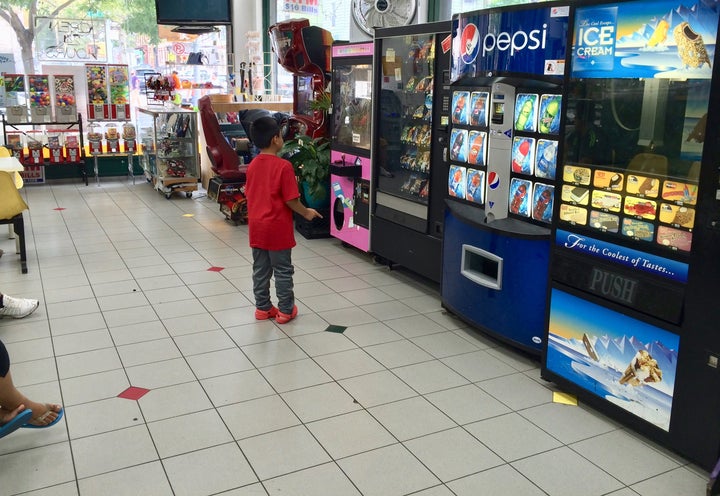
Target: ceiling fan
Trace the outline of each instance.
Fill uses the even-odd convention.
[[[393,27],[407,25],[411,22],[415,15],[417,4],[417,0],[353,0],[352,5],[353,18],[358,26],[368,35],[373,36],[375,28]]]

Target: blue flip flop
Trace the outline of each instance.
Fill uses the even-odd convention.
[[[17,415],[11,420],[0,427],[0,439],[12,433],[21,427],[23,427],[26,423],[32,419],[32,409],[26,409]]]
[[[41,429],[53,426],[60,421],[63,416],[64,410],[62,407],[58,413],[57,411],[57,418],[50,423],[46,425],[34,425],[29,423],[30,419],[23,425],[20,427],[26,428]],[[44,414],[45,415],[48,413]]]

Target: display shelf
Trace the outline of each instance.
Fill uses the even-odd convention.
[[[199,161],[197,143],[197,112],[180,109],[151,109],[139,108],[138,121],[141,128],[142,151],[141,162],[147,180],[169,200],[175,192],[184,192],[188,199],[197,188],[199,173]],[[143,122],[150,124],[145,126]]]
[[[82,179],[86,186],[88,185],[88,177],[85,160],[82,116],[78,113],[77,120],[70,122],[59,122],[55,121],[41,122],[19,122],[11,123],[7,122],[5,113],[2,117],[3,129],[3,139],[10,152],[26,166],[54,166],[73,165],[77,166]],[[77,146],[69,146],[67,142],[59,148],[62,152],[53,160],[52,150],[41,136],[40,140],[30,135],[39,133],[43,135],[56,132],[78,134]],[[22,138],[31,140],[36,146],[27,146],[22,142]],[[17,135],[19,140],[13,144],[8,135]],[[28,128],[33,128],[29,132],[23,129]],[[48,129],[54,125],[58,129]]]

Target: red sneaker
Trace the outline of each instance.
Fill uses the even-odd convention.
[[[276,307],[273,306],[268,310],[255,309],[255,316],[256,320],[266,320],[274,318],[278,315],[279,311]]]
[[[276,323],[280,324],[284,324],[292,320],[297,316],[298,310],[296,305],[294,305],[291,314],[286,314],[278,310],[276,318]]]

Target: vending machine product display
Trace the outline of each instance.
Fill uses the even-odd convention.
[[[550,305],[542,374],[603,411],[645,433],[708,469],[716,462],[720,449],[720,402],[716,394],[720,386],[717,286],[720,276],[719,250],[720,200],[717,140],[706,140],[706,131],[717,130],[720,119],[709,106],[718,96],[716,44],[720,5],[716,0],[683,2],[660,0],[652,2],[634,1],[585,5],[575,10],[570,74],[564,107],[563,160],[557,163],[557,205],[553,228]]]
[[[555,201],[555,185],[563,107],[570,14],[570,6],[555,3],[462,13],[453,16],[453,32],[451,85],[449,169],[447,184],[448,195],[443,242],[441,296],[445,307],[474,326],[529,352],[539,354],[542,348],[546,318],[551,226]]]
[[[390,263],[399,264],[439,283],[441,273],[440,260],[444,203],[447,193],[448,109],[450,104],[449,89],[449,52],[451,45],[449,21],[427,24],[375,30],[375,82],[373,97],[376,107],[372,157],[373,171],[371,221],[371,250]]]
[[[331,211],[330,234],[346,243],[366,252],[370,250],[370,183],[371,175],[370,148],[372,123],[373,43],[344,43],[332,45],[332,112],[330,121],[331,151],[330,183],[331,187]]]

